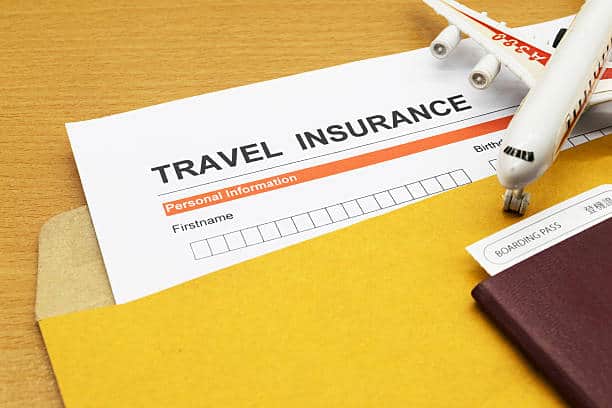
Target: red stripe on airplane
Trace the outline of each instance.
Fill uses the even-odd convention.
[[[496,33],[490,38],[496,41],[501,41],[501,44],[506,47],[513,47],[515,52],[519,54],[526,54],[531,61],[535,61],[544,66],[549,61],[551,54],[523,41],[492,26],[471,16],[447,3],[445,4],[472,20],[485,27],[494,33]]]

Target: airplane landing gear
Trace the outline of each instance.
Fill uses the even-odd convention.
[[[523,191],[523,189],[507,189],[503,196],[503,207],[504,211],[508,212],[517,213],[520,215],[524,214],[530,202],[530,194]]]

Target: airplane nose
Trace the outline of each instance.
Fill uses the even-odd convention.
[[[497,176],[501,184],[508,189],[519,189],[523,188],[528,184],[535,179],[534,172],[534,167],[533,163],[526,162],[520,159],[507,156],[509,157],[503,157],[498,160]]]

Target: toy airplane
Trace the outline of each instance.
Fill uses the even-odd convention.
[[[523,214],[529,204],[530,195],[524,192],[525,187],[538,178],[553,164],[562,146],[584,111],[591,106],[612,100],[612,64],[607,62],[612,44],[612,0],[587,0],[568,29],[560,30],[553,43],[554,53],[543,50],[530,44],[505,25],[488,18],[486,13],[478,13],[452,0],[422,0],[450,23],[432,43],[430,48],[433,55],[441,59],[446,58],[459,43],[462,31],[478,43],[489,53],[479,61],[469,75],[470,84],[479,89],[485,89],[490,85],[500,71],[502,63],[527,84],[530,90],[512,119],[500,149],[497,167],[497,177],[505,189],[503,210]]]

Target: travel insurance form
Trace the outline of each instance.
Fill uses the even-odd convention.
[[[445,62],[434,59],[426,48],[357,62],[171,102],[108,117],[66,125],[116,303],[127,302],[251,258],[285,247],[494,174],[499,143],[512,115],[528,89],[505,69],[488,90],[480,91],[471,88],[466,76],[484,53],[472,40],[465,40]],[[609,108],[599,107],[586,114],[566,147],[603,136],[611,125]],[[565,19],[520,29],[531,34],[542,47],[569,21]]]

